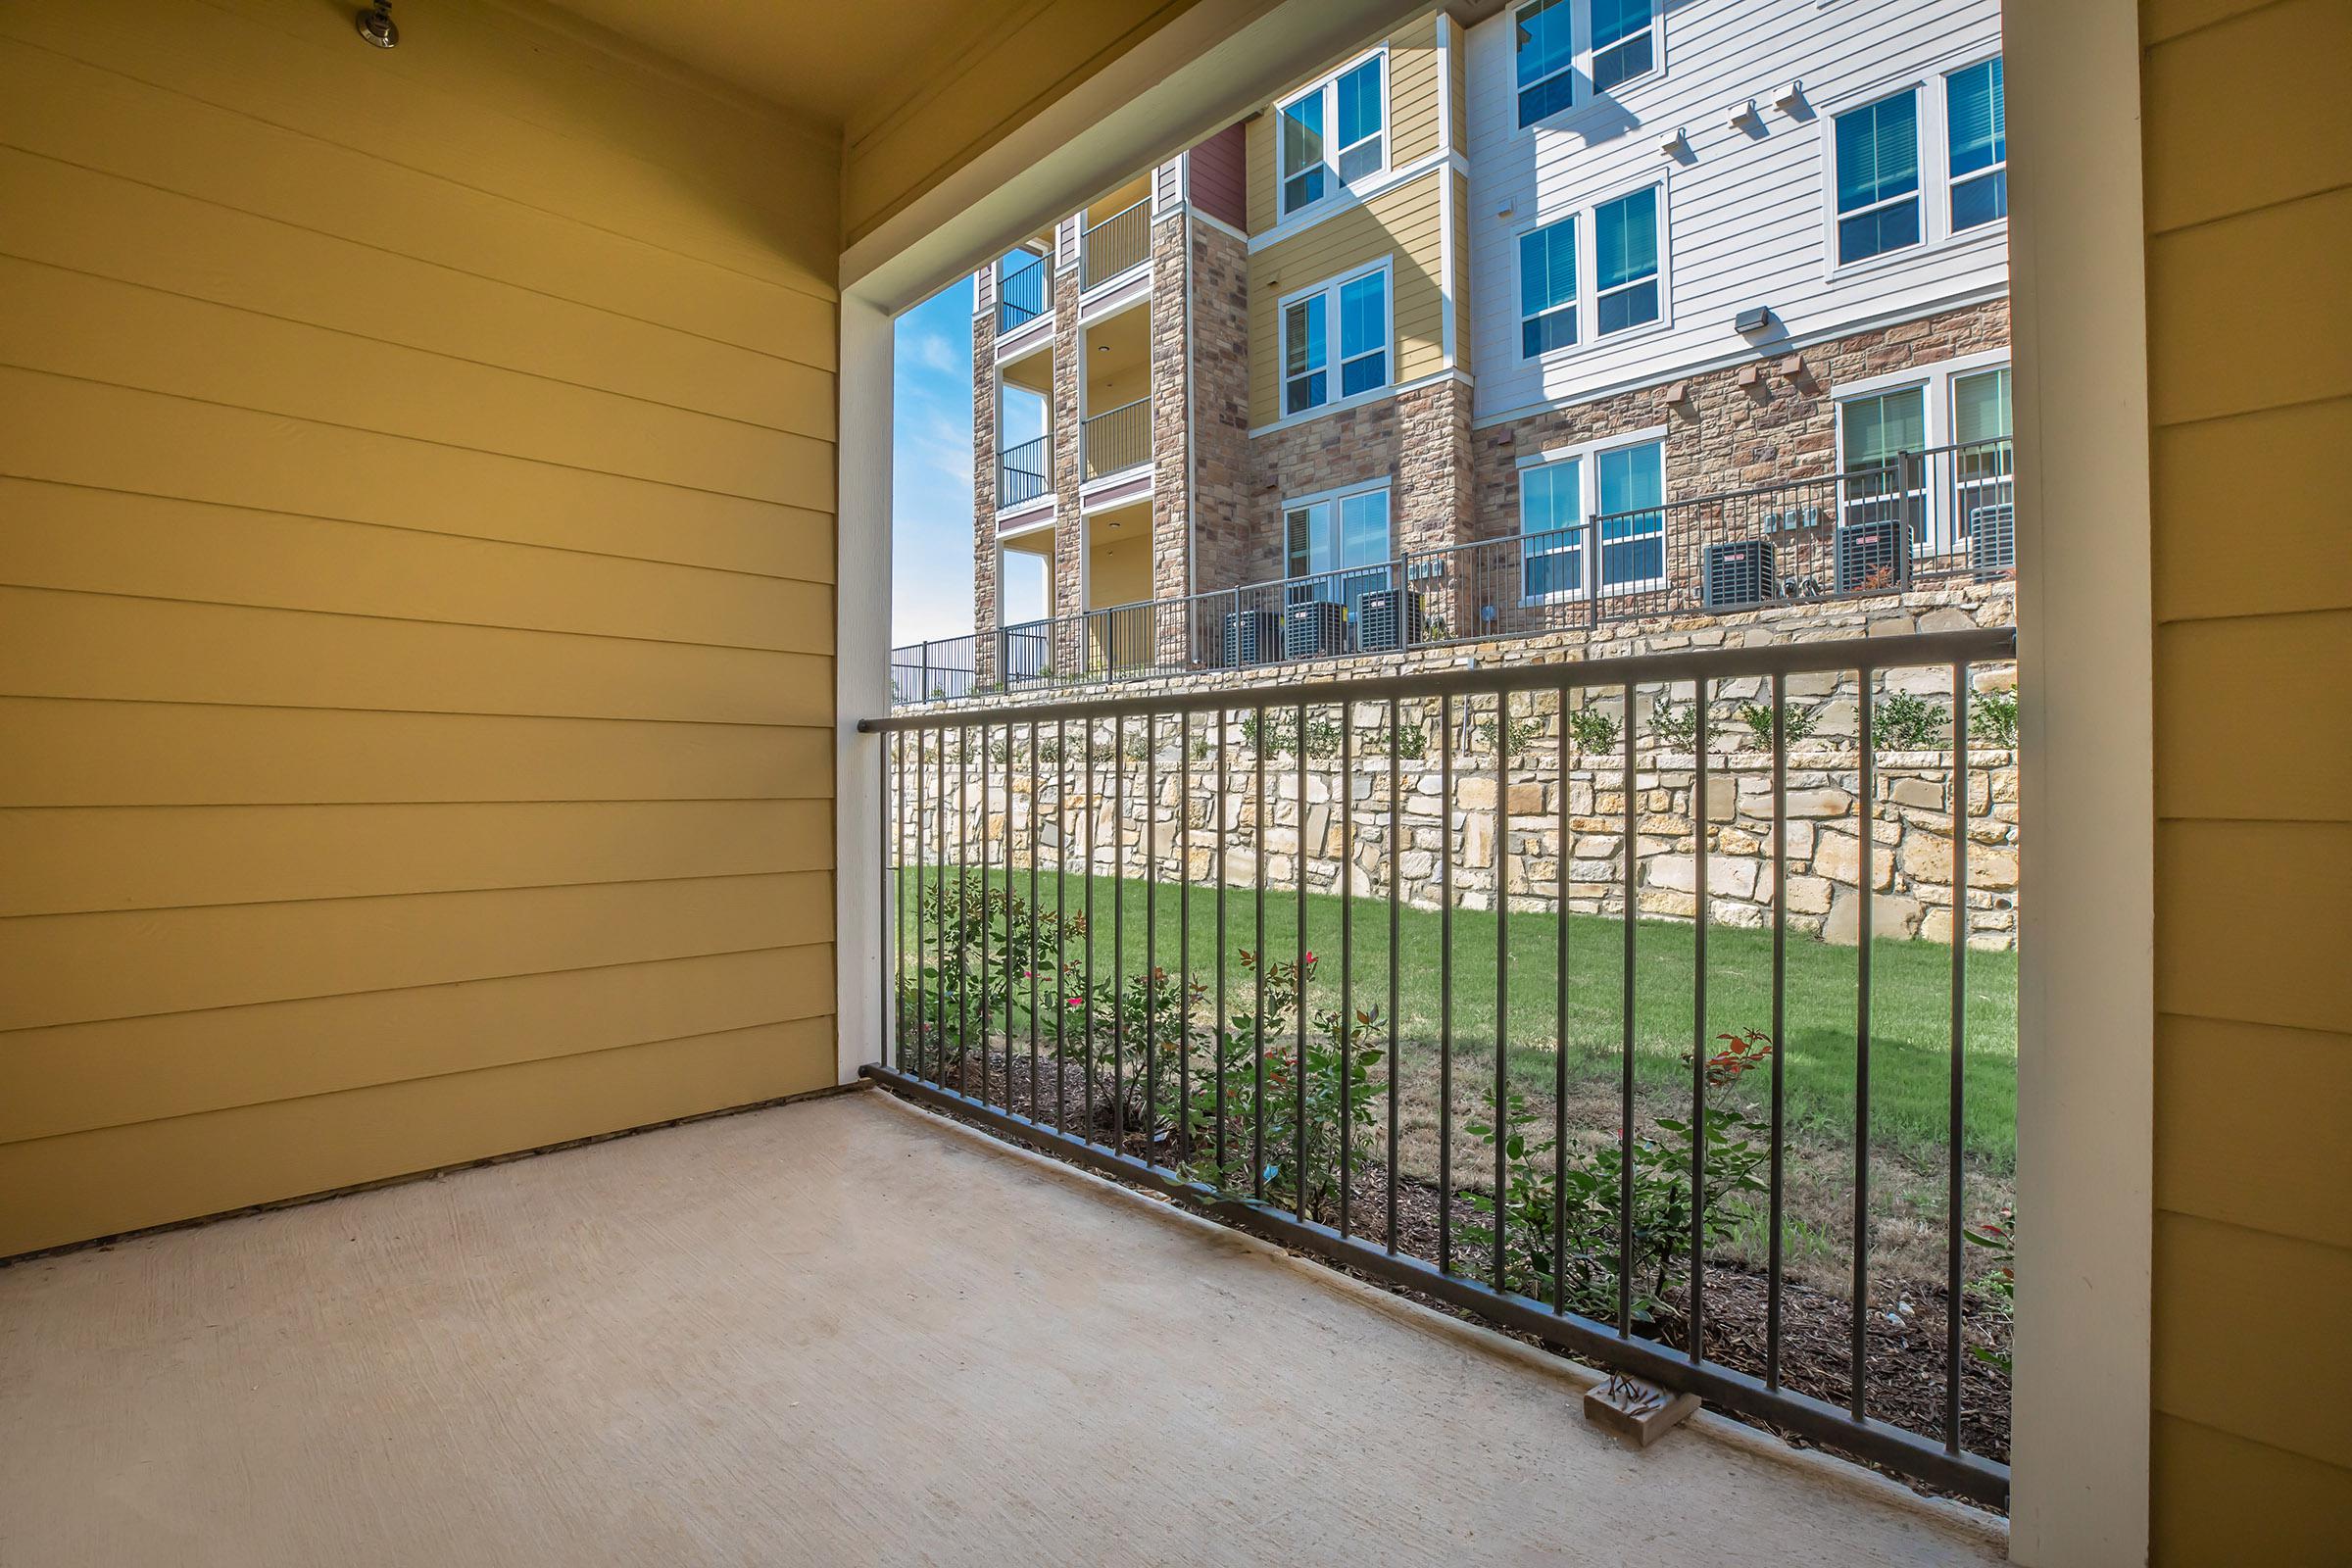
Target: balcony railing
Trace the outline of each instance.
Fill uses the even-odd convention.
[[[1082,237],[1080,265],[1081,288],[1091,288],[1144,264],[1150,253],[1148,196],[1086,229]]]
[[[1046,494],[1052,489],[1052,438],[1051,434],[1000,451],[998,458],[998,506],[1003,508],[1020,505]]]
[[[891,655],[891,701],[897,706],[971,696],[976,687],[975,637],[968,635],[893,648]]]
[[[2016,634],[1999,628],[1191,691],[864,720],[882,736],[882,1063],[867,1074],[928,1104],[1569,1352],[1996,1506],[2007,1498],[2005,1323],[1973,1290],[2001,1263],[1963,1246],[1964,1225],[1997,1204],[1999,1155],[1975,1163],[1997,1087],[1973,1087],[2002,1053],[1993,1011],[1972,1009],[1974,879],[2013,887],[2014,858],[1970,849],[2007,831],[1969,748]],[[1908,942],[1872,861],[1917,833],[1936,840],[1934,901],[1958,917]],[[1852,946],[1832,956],[1791,922],[1793,900],[1845,900]],[[1912,1143],[1874,1154],[1874,1067]],[[1792,752],[1829,705],[1845,707],[1853,738]]]
[[[1088,417],[1082,424],[1082,444],[1085,478],[1090,481],[1141,466],[1150,461],[1152,452],[1151,399],[1147,397]]]
[[[1051,305],[1051,270],[1043,257],[1031,255],[1026,265],[1000,270],[999,278],[998,332],[1008,332],[1043,315]]]
[[[1498,536],[1352,567],[1121,607],[1003,629],[974,680],[982,688],[1056,685],[1250,667],[1595,628],[1612,622],[1689,613],[1721,613],[1894,593],[1916,583],[1998,576],[2014,568],[2012,448],[2003,440],[1900,454],[1886,464],[1592,517],[1572,528]],[[1089,420],[1088,477],[1099,473],[1093,425]]]

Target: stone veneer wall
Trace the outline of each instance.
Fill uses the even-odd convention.
[[[1158,722],[1157,795],[1149,801],[1140,720],[1129,720],[1124,769],[1110,724],[1097,725],[1096,789],[1085,793],[1083,751],[1074,734],[1062,764],[1044,760],[1036,802],[1027,793],[1027,735],[1006,755],[1000,726],[967,769],[949,760],[949,799],[962,788],[962,811],[942,813],[927,763],[925,806],[913,818],[934,847],[962,831],[1002,865],[1008,818],[1016,865],[1054,868],[1145,875],[1147,841],[1154,876],[1253,887],[1261,852],[1269,886],[1297,887],[1302,870],[1309,889],[1381,895],[1400,870],[1401,897],[1419,908],[1438,906],[1438,854],[1451,829],[1457,905],[1490,908],[1500,892],[1515,909],[1553,909],[1563,851],[1571,910],[1611,915],[1625,906],[1624,752],[1571,756],[1562,777],[1555,699],[1537,693],[1513,700],[1514,729],[1527,729],[1501,775],[1494,768],[1492,698],[1467,705],[1456,740],[1453,811],[1443,804],[1434,701],[1419,710],[1425,755],[1401,760],[1403,857],[1391,867],[1385,703],[1349,705],[1358,757],[1344,797],[1353,802],[1353,842],[1343,846],[1339,757],[1310,757],[1302,801],[1295,753],[1268,757],[1263,832],[1255,814],[1255,767],[1236,714],[1221,769],[1210,715],[1196,719],[1190,765],[1173,716]],[[1789,748],[1787,899],[1791,929],[1838,943],[1856,939],[1861,830],[1854,677],[1790,676],[1790,707],[1816,718],[1815,737]],[[1872,809],[1874,927],[1879,934],[1949,942],[1954,924],[1951,755],[1925,751],[1879,756]],[[1591,655],[2007,624],[2014,607],[2006,582],[1933,589],[1808,610],[1800,622],[1771,611],[1688,625],[1603,628],[1581,645]],[[1713,710],[1722,744],[1711,748],[1706,808],[1712,923],[1756,926],[1769,923],[1774,888],[1769,754],[1740,743],[1735,705],[1763,696],[1765,681],[1724,681]],[[1694,758],[1656,747],[1648,732],[1655,692],[1637,693],[1633,855],[1635,908],[1645,916],[1689,920],[1695,912]],[[1971,744],[1967,781],[1968,940],[1978,948],[2014,946],[2019,847],[2016,755]],[[1550,638],[1348,662],[1370,674],[1453,663],[1557,662],[1564,639]],[[1888,671],[1880,689],[1950,700],[1946,670]],[[2011,685],[2013,666],[1984,666],[1973,675],[1978,691]],[[1179,863],[1179,809],[1192,820],[1191,858]],[[1226,826],[1225,862],[1216,864],[1214,832],[1221,808]],[[1236,683],[1230,675],[1182,681],[1186,691]],[[956,706],[984,722],[1001,702]],[[1116,688],[1123,696],[1169,685],[1141,682]],[[1559,835],[1563,788],[1569,838]],[[1124,802],[1110,781],[1125,772]],[[1346,663],[1315,672],[1345,677]]]
[[[1451,376],[1406,392],[1257,436],[1250,443],[1255,500],[1245,510],[1245,531],[1252,547],[1239,556],[1243,573],[1231,579],[1200,578],[1202,591],[1267,580],[1286,574],[1282,510],[1286,501],[1350,485],[1388,480],[1392,487],[1392,552],[1396,553],[1442,548],[1454,542],[1470,502],[1470,388]]]
[[[973,488],[975,680],[983,685],[997,680],[995,650],[999,602],[998,538],[995,524],[998,491],[998,411],[996,399],[977,387],[981,380],[993,385],[996,311],[976,312],[972,321],[972,363],[986,373],[977,378],[973,406],[972,484]]]

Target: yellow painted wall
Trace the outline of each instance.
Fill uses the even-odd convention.
[[[809,1089],[833,1080],[831,844],[836,146],[736,99],[468,0],[402,16],[410,42],[387,55],[357,40],[347,8],[299,0],[80,0],[0,6],[0,1255]]]
[[[2352,11],[2336,0],[2145,0],[2141,7],[2153,482],[2157,787],[2157,993],[2152,1519],[2155,1558],[2164,1563],[2340,1561],[2352,1529],[2352,930],[2343,907],[2352,862],[2352,535],[2347,529],[2342,456],[2352,449],[2352,314],[2344,306],[2352,242],[2352,106],[2340,84],[2352,61]]]
[[[1271,422],[1278,416],[1279,302],[1283,297],[1383,257],[1394,257],[1392,311],[1396,349],[1395,381],[1407,382],[1445,368],[1442,182],[1453,176],[1443,166],[1253,253],[1250,256],[1250,420],[1253,427]]]
[[[1389,167],[1399,170],[1438,151],[1441,143],[1440,71],[1436,12],[1431,12],[1404,25],[1389,37]],[[1274,106],[1316,78],[1308,76],[1291,84],[1270,101],[1265,112],[1247,122],[1246,141],[1249,231],[1254,235],[1274,226],[1277,220]],[[1351,55],[1329,63],[1334,68]]]

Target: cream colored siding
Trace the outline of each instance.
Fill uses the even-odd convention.
[[[756,1101],[831,1083],[835,147],[776,118],[481,4],[439,5],[390,56],[358,43],[346,9],[285,0],[93,0],[0,9],[0,1255]]]
[[[1283,297],[1385,257],[1395,258],[1392,306],[1396,355],[1395,380],[1404,382],[1434,373],[1445,367],[1443,335],[1441,179],[1450,176],[1439,169],[1252,254],[1250,263],[1251,425],[1260,426],[1277,418],[1277,377],[1280,356],[1278,301]]]
[[[2352,252],[2352,118],[2338,79],[2352,53],[2352,13],[2332,1],[2142,7],[2154,525],[2157,835],[2157,985],[2152,1523],[2158,1563],[2330,1561],[2352,1517],[2352,1356],[2340,1328],[2352,1289],[2352,1230],[2343,1204],[2352,1098],[2352,965],[2345,961],[2343,889],[2352,873],[2352,727],[2342,694],[2352,661],[2352,551],[2345,548],[2339,456],[2352,445],[2352,320],[2343,309],[2340,258]]]
[[[1469,198],[1467,177],[1451,171],[1446,176],[1452,181],[1452,232],[1451,269],[1454,302],[1454,363],[1459,369],[1474,374],[1475,314],[1469,256]]]
[[[1431,12],[1389,37],[1388,101],[1389,166],[1399,170],[1440,150],[1439,59],[1436,13]],[[1249,231],[1255,236],[1277,223],[1274,128],[1276,106],[1317,78],[1309,77],[1289,85],[1247,124],[1247,184]],[[1356,56],[1352,54],[1333,60],[1330,70]]]

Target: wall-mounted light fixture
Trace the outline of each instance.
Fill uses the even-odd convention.
[[[1803,92],[1801,78],[1792,78],[1775,90],[1771,100],[1774,106],[1785,113],[1791,112],[1802,102]]]
[[[1658,145],[1661,154],[1670,158],[1679,157],[1688,151],[1689,145],[1686,129],[1677,127],[1661,138]]]
[[[358,33],[371,45],[383,49],[394,49],[399,43],[399,31],[390,15],[391,0],[375,0],[371,6],[359,11],[355,17]]]
[[[1737,129],[1761,122],[1754,98],[1750,98],[1732,106],[1727,116],[1727,124],[1732,128]]]

